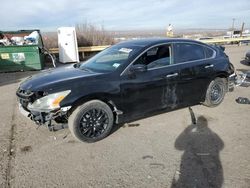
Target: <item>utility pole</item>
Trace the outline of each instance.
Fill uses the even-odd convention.
[[[244,28],[245,23],[243,21],[240,34],[240,37],[242,37],[242,35]]]
[[[235,18],[233,18],[232,21],[232,32],[234,29]]]

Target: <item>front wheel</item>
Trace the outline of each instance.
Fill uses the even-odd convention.
[[[95,142],[100,140],[106,137],[110,132],[113,126],[114,120],[114,119],[112,111],[109,106],[105,103],[101,101],[97,100],[91,100],[78,107],[71,115],[69,118],[68,125],[69,123],[69,128],[73,136],[77,139],[84,142]]]
[[[207,89],[206,96],[205,100],[204,105],[210,107],[215,107],[219,105],[223,100],[226,92],[226,79],[224,78],[217,78],[210,82],[210,83]]]

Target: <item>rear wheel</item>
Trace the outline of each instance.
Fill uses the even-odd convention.
[[[70,131],[74,137],[81,141],[88,142],[95,142],[100,140],[106,137],[110,132],[113,126],[114,119],[112,111],[109,106],[105,103],[101,101],[97,100],[91,100],[78,107],[71,115],[68,122]]]
[[[210,83],[207,90],[204,105],[210,107],[215,107],[219,105],[223,100],[226,92],[226,79],[224,78],[217,78],[210,82]]]

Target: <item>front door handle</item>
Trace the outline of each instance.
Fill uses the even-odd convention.
[[[166,75],[166,78],[174,77],[178,76],[178,73],[172,73],[174,74],[170,74]]]
[[[207,65],[205,66],[206,70],[207,68],[211,68],[215,66],[212,64],[209,65]]]

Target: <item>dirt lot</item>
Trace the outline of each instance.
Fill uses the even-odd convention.
[[[250,88],[242,87],[237,87],[234,92],[227,94],[225,100],[219,107],[209,108],[202,106],[196,106],[192,108],[194,113],[198,120],[197,125],[192,125],[190,114],[187,108],[141,120],[125,125],[103,140],[94,144],[81,143],[74,140],[67,129],[54,132],[50,132],[44,127],[39,128],[19,113],[15,96],[15,92],[19,82],[30,73],[11,73],[7,74],[0,74],[0,104],[1,108],[0,119],[0,187],[151,187],[201,187],[250,188],[250,105],[240,105],[234,101],[238,96],[250,97]],[[225,49],[235,67],[240,71],[250,70],[250,66],[240,63],[249,46],[230,46]],[[185,186],[180,183],[184,182]]]

